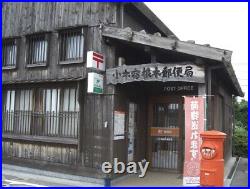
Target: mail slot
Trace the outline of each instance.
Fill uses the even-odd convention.
[[[200,134],[202,139],[202,144],[200,150],[201,155],[202,159],[201,158],[200,181],[200,185],[203,186],[223,186],[224,184],[224,165],[223,148],[223,144],[226,137],[226,134],[218,131],[213,130],[211,131],[206,131]]]

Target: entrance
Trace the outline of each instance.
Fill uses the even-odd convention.
[[[151,168],[172,170],[177,172],[181,171],[183,159],[182,161],[182,144],[183,139],[182,135],[183,117],[183,112],[182,97],[165,97],[151,97],[149,101],[149,136],[149,158],[151,161]]]

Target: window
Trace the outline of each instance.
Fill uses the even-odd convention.
[[[2,48],[3,46],[2,51],[2,63],[3,67],[9,67],[14,68],[16,67],[17,51],[17,45],[16,43],[17,39],[4,39],[3,41]]]
[[[7,133],[11,133],[25,135],[47,136],[54,137],[62,137],[77,138],[78,134],[79,122],[79,106],[77,98],[76,88],[70,87],[72,88],[37,88],[21,90],[9,90],[4,92],[5,95],[3,111],[3,132]]]
[[[23,134],[30,134],[31,129],[30,128],[32,119],[31,112],[32,114],[33,101],[32,96],[33,98],[33,91],[31,90],[18,90],[17,92],[17,96],[19,96],[19,98],[17,98],[16,104],[15,117],[16,117],[15,121],[15,125],[16,129],[15,128],[16,133]]]
[[[61,120],[62,130],[62,135],[65,136],[71,137],[75,135],[75,132],[77,132],[78,124],[78,117],[77,112],[79,112],[79,105],[77,102],[77,94],[75,89],[73,88],[68,88],[63,91],[63,95],[62,106],[63,104],[62,111],[63,119]]]
[[[28,42],[27,60],[27,64],[28,66],[46,65],[47,61],[48,51],[48,45],[47,34],[39,34],[35,35],[32,35],[27,38]]]
[[[5,100],[3,104],[3,131],[6,132],[13,132],[14,130],[14,120],[15,102],[15,91],[13,90],[9,90],[4,93],[4,98]]]
[[[74,29],[70,29],[66,30],[60,32],[59,37],[60,43],[59,47],[60,57],[60,62],[75,63],[83,61],[84,47],[84,41],[83,28],[78,28]]]

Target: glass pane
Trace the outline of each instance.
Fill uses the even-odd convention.
[[[43,40],[36,40],[38,41],[34,41],[34,48],[33,46],[34,50],[33,48],[34,53],[33,54],[33,58],[34,62],[32,63],[41,63],[46,62],[47,58],[47,41]]]

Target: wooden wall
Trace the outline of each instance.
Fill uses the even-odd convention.
[[[212,96],[212,107],[211,112],[212,110],[212,128],[219,131],[223,132],[227,134],[226,139],[224,143],[224,155],[226,160],[232,156],[232,145],[233,123],[233,104],[232,95],[229,88],[228,89],[227,83],[221,72],[221,70],[216,70],[218,71],[214,71],[213,75],[212,86]]]
[[[93,50],[101,52],[101,46],[102,40],[99,27],[99,24],[104,23],[108,25],[110,24],[114,26],[118,24],[117,13],[117,7],[116,3],[68,3],[44,2],[40,3],[34,2],[29,3],[3,3],[2,13],[2,38],[11,37],[19,37],[18,44],[18,48],[17,69],[11,70],[3,70],[2,75],[3,83],[28,82],[70,80],[82,79],[86,77],[85,63],[86,57],[84,57],[84,62],[80,64],[63,65],[59,65],[58,35],[57,30],[63,28],[78,26],[84,26],[86,34],[85,39],[85,50]],[[26,40],[25,35],[37,32],[49,32],[49,51],[48,64],[46,67],[26,68],[25,56],[26,44]]]
[[[117,15],[117,3],[58,3],[50,2],[48,3],[4,3],[3,8],[2,38],[16,36],[20,37],[19,42],[19,51],[16,70],[3,70],[3,83],[7,86],[11,83],[18,83],[19,87],[23,86],[23,83],[52,82],[56,85],[57,81],[77,81],[79,92],[78,100],[80,105],[80,135],[78,145],[71,146],[65,145],[58,145],[54,143],[47,143],[41,142],[37,144],[31,141],[7,140],[3,140],[3,156],[7,157],[16,157],[24,160],[28,159],[63,164],[76,164],[84,167],[88,167],[98,171],[103,161],[110,161],[112,157],[112,143],[110,139],[113,128],[113,114],[114,92],[114,86],[104,86],[104,95],[95,95],[87,94],[87,85],[85,77],[88,71],[85,67],[85,63],[69,65],[59,65],[58,44],[58,36],[57,29],[79,26],[84,26],[86,33],[85,42],[86,50],[93,50],[105,54],[106,66],[108,68],[112,67],[115,62],[115,50],[114,46],[107,45],[102,38],[99,24],[104,23],[108,25],[110,24],[114,26],[118,24]],[[47,67],[26,68],[25,55],[25,35],[43,31],[50,32],[49,61]],[[104,128],[104,121],[108,121],[108,127]],[[68,161],[62,158],[70,157]],[[48,158],[53,156],[54,158]]]
[[[18,141],[6,140],[2,142],[2,154],[3,152],[5,158],[15,158],[33,160],[37,160],[47,162],[59,163],[69,165],[76,165],[78,160],[77,156],[78,158],[77,146],[73,145],[54,145],[43,143],[37,143],[33,142],[31,143],[22,141]]]
[[[125,139],[121,140],[113,140],[113,156],[119,159],[119,161],[127,162],[128,146],[128,123],[129,107],[129,103],[135,103],[137,106],[136,120],[135,131],[135,136],[134,157],[134,161],[140,161],[146,157],[147,145],[147,108],[147,95],[146,91],[141,90],[141,88],[138,83],[133,85],[119,85],[116,87],[115,104],[115,110],[120,111],[125,111]]]
[[[16,36],[20,36],[36,32],[45,31],[51,31],[60,28],[79,25],[87,25],[92,26],[100,24],[100,22],[107,23],[112,23],[116,24],[117,20],[116,5],[115,3],[83,3],[75,2],[77,3],[59,2],[26,2],[24,3],[3,3],[2,16],[2,37]]]

